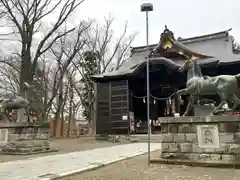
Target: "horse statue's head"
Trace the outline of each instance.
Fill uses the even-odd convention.
[[[181,72],[187,71],[192,68],[192,62],[190,60],[186,60],[188,61],[185,61],[183,65],[180,67],[179,67],[178,71]]]
[[[179,52],[179,53],[187,58],[187,59],[183,65],[178,69],[180,71],[178,72],[188,71],[194,68],[199,70],[200,68],[197,62],[197,60],[200,58],[196,56],[191,56],[191,57],[186,55],[181,52]]]
[[[180,67],[179,67],[178,71],[181,72],[187,71],[187,79],[190,79],[194,77],[202,77],[203,75],[201,69],[196,60],[188,60]]]

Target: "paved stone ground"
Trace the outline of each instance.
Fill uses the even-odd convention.
[[[62,178],[58,178],[57,180],[240,180],[240,170],[232,169],[207,168],[199,167],[192,167],[181,165],[159,165],[161,164],[151,165],[149,169],[147,162],[147,154],[139,156],[129,159],[110,164],[110,165],[94,170],[81,173],[66,177]],[[151,153],[152,158],[160,156],[160,151],[152,152]]]
[[[0,179],[7,180],[29,180],[42,179],[46,180],[50,177],[56,177],[66,175],[70,173],[77,172],[90,168],[94,168],[106,164],[138,155],[142,154],[147,152],[147,143],[132,143],[134,144],[119,145],[110,147],[93,149],[84,151],[53,155],[49,156],[35,158],[26,160],[22,160],[14,161],[10,162],[0,163]],[[161,143],[154,143],[150,145],[152,151],[157,150],[161,148]]]
[[[114,146],[119,144],[121,143],[114,143],[106,141],[97,141],[93,138],[95,137],[78,137],[80,138],[76,138],[56,139],[52,139],[50,142],[52,148],[60,149],[57,152],[45,153],[30,155],[13,155],[15,156],[9,155],[1,155],[0,153],[0,163],[3,162],[13,161],[20,160],[32,159],[33,158],[46,156],[51,155],[67,153],[73,152],[86,150],[91,149],[107,147]]]

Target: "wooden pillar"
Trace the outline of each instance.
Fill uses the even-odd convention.
[[[131,124],[132,123],[131,120],[130,111],[132,108],[132,104],[130,99],[131,97],[129,91],[129,82],[130,81],[126,80],[127,95],[127,109],[128,123],[128,134],[131,134],[131,130],[130,132],[131,128],[130,130]]]
[[[112,93],[112,84],[110,80],[108,84],[109,84],[109,92],[108,96],[109,94],[108,100],[109,98],[109,112],[108,127],[108,133],[111,134],[112,134],[112,117],[111,119],[112,115],[112,112],[111,114],[112,108],[112,99],[111,101]]]
[[[94,111],[94,115],[93,119],[92,126],[93,135],[96,135],[96,130],[97,126],[96,128],[97,123],[98,111],[98,95],[97,97],[98,93],[98,83],[94,83],[94,91],[95,89],[94,93],[95,99],[93,107]]]
[[[175,104],[175,112],[180,114],[180,98],[177,94],[174,96]],[[175,91],[176,93],[178,89],[175,89]]]

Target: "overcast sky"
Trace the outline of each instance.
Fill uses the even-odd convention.
[[[169,29],[173,31],[176,37],[180,36],[183,38],[201,35],[209,33],[212,33],[232,28],[231,34],[240,42],[240,0],[165,0],[152,0],[148,1],[136,0],[87,0],[81,6],[78,12],[75,13],[75,17],[79,19],[95,18],[100,21],[110,13],[115,18],[114,29],[118,35],[123,28],[123,24],[127,20],[129,24],[129,28],[128,29],[129,33],[139,32],[132,46],[140,46],[146,44],[145,21],[145,13],[140,12],[140,6],[142,2],[151,2],[154,7],[154,11],[150,13],[149,20],[149,33],[150,43],[158,43],[160,34],[163,30],[165,25],[167,25]]]

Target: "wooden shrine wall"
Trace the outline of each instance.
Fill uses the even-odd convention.
[[[129,130],[129,118],[128,114],[129,114],[128,81],[126,80],[122,80],[118,81],[115,81],[100,83],[97,84],[97,107],[96,130],[96,134],[128,134]]]

